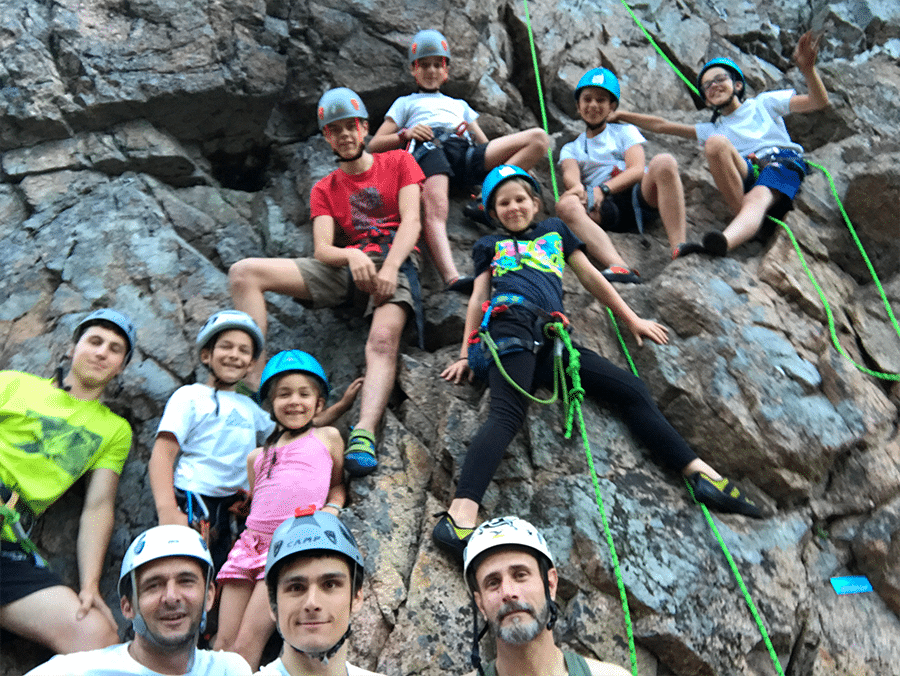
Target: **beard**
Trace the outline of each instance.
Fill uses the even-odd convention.
[[[529,643],[536,638],[546,628],[550,615],[549,605],[545,603],[539,613],[528,603],[508,602],[500,608],[495,619],[489,622],[492,631],[495,636],[507,643],[518,645]],[[501,625],[503,618],[514,611],[524,611],[530,614],[530,619],[518,615],[511,624]]]

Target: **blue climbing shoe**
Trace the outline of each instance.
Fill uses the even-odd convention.
[[[372,473],[377,469],[378,463],[376,456],[376,444],[374,435],[366,430],[354,428],[350,434],[344,458],[344,467],[350,476],[354,478],[364,477]]]

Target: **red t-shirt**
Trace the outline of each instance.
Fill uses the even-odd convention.
[[[373,154],[374,164],[366,171],[360,174],[349,174],[340,169],[334,171],[314,185],[311,192],[310,207],[312,218],[325,215],[333,217],[343,236],[338,244],[361,249],[379,251],[381,247],[371,242],[385,239],[394,233],[400,225],[400,218],[398,198],[400,189],[409,185],[421,184],[425,177],[417,162],[404,150],[394,150],[388,152]]]

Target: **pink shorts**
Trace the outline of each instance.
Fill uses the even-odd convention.
[[[264,534],[247,528],[242,533],[230,552],[226,561],[217,575],[217,581],[228,580],[237,580],[258,581],[264,579],[264,571],[269,548],[272,538],[272,534]]]

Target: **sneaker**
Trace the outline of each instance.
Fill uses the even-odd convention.
[[[374,436],[371,432],[355,427],[350,434],[344,458],[344,467],[352,478],[364,477],[376,471],[378,464],[375,453],[376,449],[376,444]]]
[[[475,528],[467,529],[462,529],[457,526],[448,512],[442,512],[435,515],[441,517],[435,526],[432,532],[432,537],[433,541],[438,548],[462,563],[465,549]],[[466,534],[461,536],[460,531],[466,532]]]
[[[697,472],[687,478],[696,500],[721,512],[741,514],[755,518],[762,518],[762,511],[751,501],[742,495],[738,488],[729,480],[725,478],[715,481],[702,472]]]
[[[472,292],[474,284],[475,278],[470,276],[461,276],[446,285],[446,291],[456,292],[468,295]]]
[[[686,242],[679,243],[672,251],[672,260],[676,260],[680,257],[698,253],[705,253],[706,251],[705,247],[701,244],[693,242]]]
[[[484,210],[481,200],[473,199],[464,207],[463,212],[465,217],[475,222],[483,224],[483,225],[492,226],[491,220],[489,216]]]
[[[721,231],[710,231],[704,234],[702,241],[702,245],[706,252],[711,255],[721,257],[726,256],[728,251],[728,242],[724,235]]]
[[[600,273],[610,282],[614,282],[640,284],[642,280],[637,270],[630,269],[619,266],[611,266]]]

